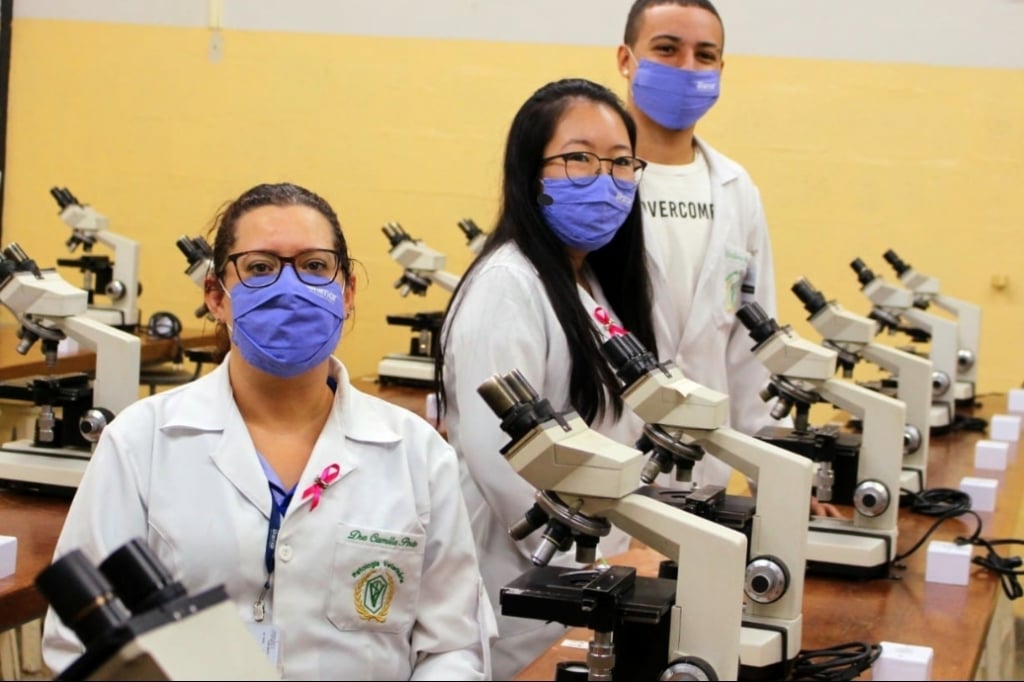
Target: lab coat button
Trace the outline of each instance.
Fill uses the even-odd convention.
[[[279,549],[278,554],[281,560],[285,561],[289,561],[292,557],[293,554],[292,549],[289,545],[282,545]]]

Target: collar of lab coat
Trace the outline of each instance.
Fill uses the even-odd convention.
[[[227,357],[223,362],[209,373],[188,385],[188,399],[179,401],[160,426],[161,431],[165,432],[177,429],[222,432],[223,436],[218,446],[210,455],[215,464],[236,486],[243,494],[269,518],[271,499],[268,485],[243,421],[233,398],[229,377]],[[348,441],[374,445],[390,445],[400,441],[401,437],[372,404],[372,399],[351,386],[347,369],[333,356],[330,360],[330,373],[337,382],[333,407],[324,428],[324,432],[334,432],[339,438],[321,438],[311,455],[297,486],[290,510],[310,501],[301,495],[329,465],[338,464],[341,469],[336,484],[359,466]]]

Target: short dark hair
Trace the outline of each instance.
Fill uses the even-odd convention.
[[[724,24],[718,11],[709,0],[636,0],[629,11],[624,31],[624,43],[629,46],[634,46],[637,39],[638,27],[643,13],[650,7],[662,5],[675,5],[683,7],[695,7],[703,9],[713,14],[722,25],[724,34]]]

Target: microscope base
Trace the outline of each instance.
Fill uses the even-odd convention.
[[[432,388],[436,387],[435,378],[435,364],[433,358],[427,357],[398,354],[388,354],[378,363],[378,381],[382,384],[394,384],[410,386]]]
[[[806,568],[808,574],[867,579],[885,577],[889,572],[889,565],[895,549],[895,530],[891,536],[883,532],[856,528],[848,521],[816,519],[809,525],[807,543]]]
[[[975,391],[973,382],[959,380],[955,382],[953,394],[954,394],[955,403],[960,406],[967,406],[973,404],[975,399]]]
[[[799,653],[801,645],[800,622],[781,625],[766,621],[762,622],[749,620],[745,618],[741,629],[740,646],[741,654],[739,680],[780,680],[789,678],[793,661]]]
[[[76,491],[92,452],[82,450],[41,448],[33,445],[28,439],[4,443],[0,448],[0,483],[6,487],[63,495]]]
[[[913,493],[920,493],[925,489],[924,484],[925,472],[921,469],[906,467],[901,470],[900,481],[900,486],[901,490],[907,490]]]
[[[934,434],[942,434],[952,426],[954,416],[952,404],[941,402],[933,402],[931,406],[929,416],[930,432]]]

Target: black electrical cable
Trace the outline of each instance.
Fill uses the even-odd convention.
[[[794,659],[789,680],[854,680],[877,660],[881,652],[881,645],[854,641],[823,649],[809,650],[801,650]]]
[[[1001,539],[989,540],[981,537],[982,521],[976,512],[970,509],[971,500],[968,494],[958,490],[945,488],[937,488],[915,493],[902,489],[901,493],[909,496],[911,500],[911,510],[923,514],[937,517],[935,522],[922,537],[907,551],[893,558],[892,564],[897,567],[900,562],[919,548],[944,521],[966,514],[973,515],[977,523],[974,533],[969,536],[958,536],[953,540],[958,545],[968,544],[986,549],[985,556],[973,556],[971,562],[994,572],[999,576],[1003,591],[1011,601],[1024,596],[1024,590],[1017,576],[1024,575],[1024,570],[1020,570],[1024,562],[1019,556],[1003,557],[994,549],[998,545],[1024,544],[1024,540],[1016,539]]]
[[[971,509],[971,499],[969,495],[961,490],[948,488],[931,488],[917,493],[901,488],[901,495],[910,500],[910,507],[911,511],[925,515],[934,516],[942,516],[960,511],[965,511]]]

